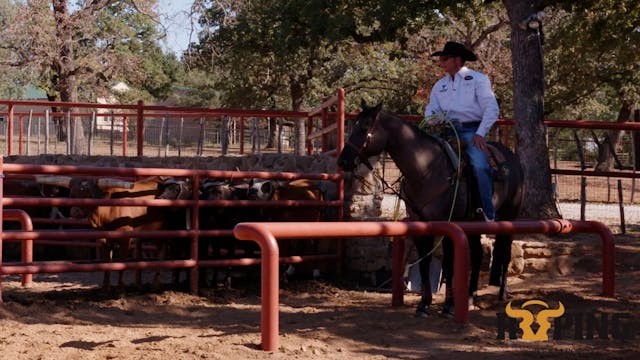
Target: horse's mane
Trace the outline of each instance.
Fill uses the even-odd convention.
[[[419,128],[417,123],[403,119],[398,115],[392,112],[383,110],[380,115],[391,117],[399,121],[404,123],[410,127],[416,136],[427,139],[430,141],[437,143],[436,137]]]

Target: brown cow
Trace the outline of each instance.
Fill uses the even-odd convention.
[[[54,176],[40,176],[37,181],[44,183],[70,188],[69,198],[87,198],[116,199],[120,198],[155,199],[157,194],[159,179],[155,177],[145,179],[134,182],[129,182],[116,179],[99,179],[84,177]],[[166,219],[158,212],[149,213],[146,206],[92,206],[90,207],[72,207],[70,213],[71,217],[78,218],[87,218],[94,229],[99,230],[119,230],[123,231],[142,230],[162,230]],[[136,248],[136,240],[130,238],[106,240],[104,258],[111,261],[115,259],[124,260],[131,254],[140,255]],[[110,285],[110,272],[106,271],[104,279],[104,286],[107,290]],[[124,289],[123,271],[119,271],[118,288]],[[157,271],[153,283],[153,287],[159,287],[160,275]],[[164,246],[160,246],[159,258],[164,258]]]
[[[324,200],[324,194],[319,181],[306,180],[280,181],[272,181],[260,182],[260,186],[253,186],[254,191],[257,191],[256,197],[264,199],[267,194],[271,194],[271,199],[276,200]],[[319,221],[323,218],[324,208],[319,206],[285,206],[268,209],[269,215],[260,221],[281,221],[286,222]],[[283,256],[304,255],[323,253],[328,251],[329,242],[326,240],[319,241],[314,239],[308,240],[284,240],[279,243],[280,251]],[[286,280],[286,276],[292,276],[296,270],[294,265],[289,265],[284,273]],[[316,265],[311,269],[314,277],[319,277],[319,270]],[[301,269],[305,266],[297,266]]]

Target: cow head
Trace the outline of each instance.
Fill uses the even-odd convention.
[[[69,189],[69,198],[108,198],[109,190],[120,188],[129,189],[133,188],[134,183],[112,178],[100,178],[100,179],[84,177],[56,176],[42,175],[36,177],[36,181],[42,184],[54,185],[64,187]],[[75,206],[70,209],[70,216],[74,218],[83,218],[87,217],[88,212],[96,207],[85,208]]]
[[[249,181],[248,198],[250,200],[272,200],[277,188],[277,182],[273,180],[257,179],[252,179]]]
[[[200,198],[204,200],[246,200],[249,186],[247,183],[243,183],[233,184],[226,180],[212,179],[204,179],[201,183],[200,187],[201,193]]]
[[[189,200],[192,198],[193,190],[192,183],[189,178],[182,180],[171,177],[169,178],[163,179],[163,181],[158,184],[158,195],[155,197],[159,199],[182,200]]]

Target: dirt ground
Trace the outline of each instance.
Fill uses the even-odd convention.
[[[256,281],[238,281],[233,288],[222,288],[196,296],[170,289],[155,293],[130,290],[123,296],[106,296],[98,289],[102,274],[90,273],[36,275],[34,287],[21,288],[18,276],[4,276],[2,286],[4,303],[0,305],[0,354],[2,359],[322,359],[478,359],[491,358],[514,359],[638,359],[640,355],[640,328],[637,324],[640,314],[640,234],[617,236],[616,299],[601,298],[601,273],[594,269],[599,262],[598,253],[568,276],[544,274],[510,277],[514,307],[529,299],[540,299],[555,307],[560,300],[568,311],[588,313],[597,312],[626,314],[625,326],[633,326],[634,339],[613,339],[609,328],[609,339],[576,340],[570,335],[563,340],[533,341],[497,339],[497,312],[504,312],[505,304],[496,300],[496,288],[486,286],[486,273],[481,281],[480,310],[472,312],[470,324],[459,326],[450,318],[437,313],[425,319],[412,316],[419,297],[415,294],[406,294],[404,307],[390,307],[391,294],[387,292],[366,291],[344,281],[330,280],[299,280],[280,285],[280,348],[274,352],[260,351],[260,292]],[[439,309],[444,298],[437,294],[434,309]]]

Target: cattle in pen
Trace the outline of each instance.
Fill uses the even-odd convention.
[[[199,258],[203,260],[234,258],[238,256],[249,256],[257,249],[254,244],[236,240],[234,236],[220,236],[216,237],[201,237],[199,243]],[[206,206],[199,209],[200,229],[209,230],[232,230],[237,223],[245,221],[251,221],[253,209],[236,207]],[[249,184],[244,180],[235,181],[224,179],[215,179],[210,178],[201,180],[200,187],[200,200],[248,200],[248,192]],[[206,268],[201,268],[199,278],[202,286],[216,285],[218,274],[223,274],[228,284],[230,272],[228,268],[225,272],[213,271],[212,278],[209,278],[209,273]]]
[[[193,184],[190,178],[161,177],[161,180],[158,185],[156,199],[175,200],[193,200]],[[192,212],[192,207],[150,207],[149,212],[158,216],[166,219],[165,225],[165,229],[170,230],[191,230]],[[174,239],[169,239],[161,245],[166,247],[167,258],[174,259],[191,259],[190,238],[179,237]],[[180,285],[180,268],[173,271],[172,282],[176,285]],[[189,271],[186,271],[187,277],[186,282],[189,283]]]
[[[273,180],[254,180],[250,189],[250,198],[263,200],[318,201],[325,200],[326,186],[323,182],[314,180],[300,179],[291,181]],[[275,207],[263,208],[264,216],[258,221],[271,222],[284,222],[321,221],[324,217],[326,210],[323,206],[313,205],[284,205]],[[311,255],[327,252],[329,242],[326,240],[307,239],[303,240],[279,240],[280,256]],[[292,276],[296,270],[295,266],[291,265],[286,267],[285,276]],[[311,272],[315,276],[319,276],[319,270],[314,267]]]
[[[156,176],[132,182],[111,178],[72,177],[68,176],[39,176],[37,180],[42,183],[60,186],[70,189],[69,198],[112,199],[122,199],[131,198],[149,200],[157,198],[159,180]],[[165,228],[166,219],[162,212],[158,211],[149,212],[147,206],[73,206],[70,211],[71,218],[87,218],[93,229],[100,230],[118,230],[122,231],[143,230],[160,230]],[[133,238],[106,239],[103,254],[104,259],[111,261],[117,260],[122,261],[139,258],[140,254],[137,240]],[[110,287],[110,274],[107,270],[104,279],[104,286],[106,290]],[[124,289],[123,271],[119,271],[118,284],[119,289]],[[160,273],[156,272],[152,285],[157,288],[160,283]],[[159,249],[158,258],[163,259],[166,247],[161,245]],[[164,243],[163,239],[158,241]]]

